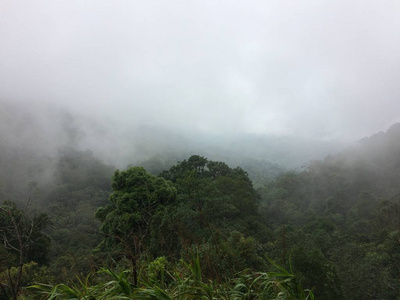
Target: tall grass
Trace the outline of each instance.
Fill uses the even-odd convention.
[[[238,274],[234,279],[221,283],[203,279],[200,264],[199,257],[195,256],[190,263],[182,262],[172,269],[167,269],[164,264],[162,269],[158,269],[159,274],[144,271],[140,273],[138,286],[133,285],[130,271],[115,272],[109,269],[104,269],[83,279],[78,278],[75,283],[70,285],[62,284],[55,285],[37,284],[29,287],[35,291],[36,299],[98,300],[107,299],[169,300],[184,300],[188,299],[201,300],[253,300],[257,299],[280,300],[313,300],[314,296],[311,290],[303,290],[293,274],[271,261],[276,270],[272,272],[257,272],[246,270]],[[92,278],[97,276],[97,283],[92,283]]]

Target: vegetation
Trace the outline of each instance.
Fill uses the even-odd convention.
[[[239,167],[233,168],[225,163],[194,155],[158,174],[149,173],[143,167],[129,167],[125,170],[115,170],[95,157],[92,152],[65,148],[59,151],[55,160],[11,150],[0,153],[3,168],[0,178],[0,196],[3,201],[0,207],[0,299],[146,299],[314,299],[398,299],[400,295],[400,126],[395,125],[386,132],[362,140],[359,146],[319,161],[312,162],[303,171],[282,173],[255,189],[248,173]],[[48,181],[44,167],[52,165],[53,177]],[[20,181],[16,180],[24,166],[28,166],[29,172],[21,173]],[[13,159],[17,168],[11,172]],[[258,187],[265,177],[257,179]]]
[[[276,265],[277,271],[266,273],[256,273],[249,270],[244,271],[230,281],[223,283],[203,280],[199,257],[194,258],[190,264],[181,261],[173,266],[173,269],[167,268],[165,257],[161,257],[148,265],[139,278],[138,285],[133,284],[130,279],[130,271],[115,272],[109,269],[102,269],[96,273],[88,276],[83,280],[79,279],[77,284],[70,286],[59,284],[54,286],[42,284],[34,285],[29,288],[37,290],[48,299],[172,299],[208,299],[212,300],[255,299],[299,299],[303,300],[314,299],[312,291],[302,289],[295,280],[294,276],[281,267]],[[94,276],[100,277],[100,283],[91,285]]]
[[[0,253],[2,254],[0,274],[4,281],[0,285],[1,290],[4,295],[9,295],[16,300],[22,284],[23,274],[24,260],[35,261],[42,264],[46,263],[48,250],[50,242],[49,238],[41,232],[45,227],[49,225],[49,221],[46,214],[31,216],[25,211],[18,209],[14,203],[5,202],[0,208],[0,237],[3,247]]]

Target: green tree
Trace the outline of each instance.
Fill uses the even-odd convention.
[[[34,261],[45,264],[50,243],[49,238],[42,233],[42,230],[50,224],[49,219],[46,214],[41,214],[33,215],[29,214],[27,210],[22,210],[17,207],[15,203],[11,202],[5,202],[0,208],[0,239],[1,243],[0,250],[0,254],[4,254],[5,261],[0,261],[4,267],[5,264],[8,268],[8,272],[10,272],[11,267],[16,267],[17,271],[14,276],[8,276],[8,283],[0,283],[3,293],[10,293],[14,299],[17,299],[21,286],[21,282],[23,274],[23,266],[25,262]],[[3,268],[2,272],[7,272]]]
[[[156,177],[147,172],[143,167],[132,167],[124,171],[115,171],[112,182],[112,187],[113,191],[109,198],[109,204],[104,207],[100,207],[96,213],[96,217],[102,221],[101,232],[104,234],[106,246],[125,256],[131,260],[134,277],[134,283],[137,284],[137,261],[145,250],[149,243],[157,216],[162,215],[165,211],[167,206],[175,201],[177,192],[170,182],[160,177]]]
[[[265,224],[259,211],[259,195],[254,189],[246,172],[240,168],[230,168],[226,163],[211,161],[198,155],[194,155],[172,167],[160,175],[172,181],[178,192],[178,202],[164,222],[160,229],[159,237],[169,236],[168,240],[176,240],[174,252],[189,258],[198,250],[200,259],[207,262],[202,270],[205,277],[219,279],[233,274],[247,267],[260,267],[260,258],[258,254],[262,252],[260,242],[268,235]],[[231,251],[236,247],[238,251]],[[170,236],[176,234],[176,238]],[[168,232],[164,229],[168,227]],[[236,242],[241,244],[235,245]]]

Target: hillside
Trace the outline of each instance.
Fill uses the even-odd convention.
[[[48,115],[49,111],[45,109],[46,123],[20,107],[15,119],[7,117],[16,110],[16,106],[2,107],[3,123],[0,139],[0,194],[3,212],[9,212],[16,218],[22,218],[18,226],[25,226],[20,232],[39,222],[34,235],[28,234],[22,258],[25,267],[20,285],[27,286],[34,282],[69,283],[74,282],[77,274],[86,275],[103,267],[132,269],[132,261],[137,271],[163,256],[169,263],[162,268],[178,271],[180,257],[189,262],[197,252],[204,279],[220,284],[228,282],[247,268],[254,272],[272,270],[270,259],[293,273],[299,286],[312,289],[317,299],[393,299],[399,296],[400,259],[399,255],[400,167],[400,124],[395,124],[386,131],[361,140],[358,145],[320,160],[311,161],[302,169],[287,172],[279,165],[263,158],[260,153],[279,153],[271,146],[274,142],[254,141],[238,143],[249,151],[252,144],[258,145],[252,151],[238,155],[234,147],[228,152],[221,146],[206,146],[196,155],[187,149],[174,153],[174,144],[163,153],[154,152],[142,161],[142,168],[131,166],[115,173],[116,168],[100,159],[95,149],[89,150],[83,149],[88,130],[84,122],[64,111]],[[7,269],[19,266],[17,253],[12,248],[18,248],[18,238],[8,229],[13,226],[7,214],[0,213],[0,229],[3,233],[2,263],[0,273],[2,292],[11,295]],[[185,143],[186,137],[170,137],[158,141],[158,149],[169,140]],[[147,148],[158,133],[144,130],[140,134],[148,140]],[[134,285],[138,287],[141,276],[147,272],[132,278]],[[55,125],[49,128],[45,126],[52,116]],[[290,151],[282,149],[282,161]],[[120,235],[122,230],[128,230],[128,235]],[[119,207],[116,214],[112,213],[115,207]],[[149,190],[141,190],[148,185]]]

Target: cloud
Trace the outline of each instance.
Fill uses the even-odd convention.
[[[400,67],[400,38],[398,34],[400,6],[398,1],[333,1],[329,2],[313,1],[290,2],[274,1],[122,1],[114,2],[98,1],[66,1],[14,2],[2,3],[0,8],[0,33],[3,42],[0,51],[0,95],[2,99],[51,102],[105,120],[109,118],[134,127],[144,124],[157,126],[187,133],[200,132],[212,135],[238,133],[315,136],[322,138],[358,138],[386,128],[393,122],[400,121],[399,87]]]

